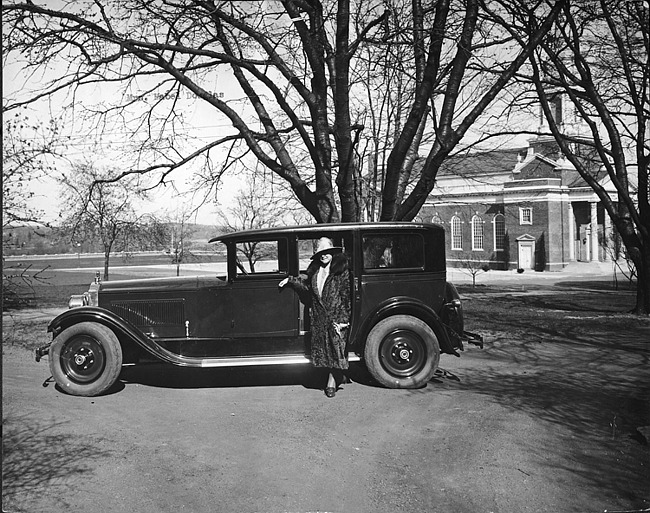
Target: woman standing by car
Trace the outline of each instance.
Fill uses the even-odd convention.
[[[318,240],[315,251],[311,258],[312,262],[308,266],[306,279],[291,276],[281,281],[278,287],[291,286],[298,293],[301,300],[305,305],[311,307],[311,351],[312,363],[316,367],[329,369],[329,376],[325,391],[326,397],[334,397],[338,384],[347,380],[343,371],[348,369],[346,346],[349,329],[350,311],[350,286],[347,256],[342,252],[342,248],[334,246],[333,241],[325,236]]]

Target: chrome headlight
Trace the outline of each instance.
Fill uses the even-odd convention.
[[[68,305],[69,309],[85,306],[89,304],[88,292],[80,295],[71,295]]]

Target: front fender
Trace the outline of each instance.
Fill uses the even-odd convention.
[[[443,322],[435,311],[425,304],[408,297],[398,297],[391,298],[378,306],[374,313],[366,318],[358,333],[361,340],[365,340],[369,332],[376,323],[383,319],[392,315],[405,314],[420,318],[432,328],[439,340],[441,352],[454,355],[459,356],[454,347]]]
[[[53,333],[53,337],[59,336],[60,332],[75,324],[82,322],[95,322],[106,326],[117,333],[124,334],[134,339],[143,338],[147,337],[136,328],[127,322],[117,316],[112,312],[103,308],[92,306],[83,306],[70,309],[63,312],[53,319],[48,326],[47,331]]]
[[[159,345],[133,325],[104,308],[92,306],[84,306],[68,310],[60,314],[49,323],[47,330],[55,337],[68,327],[81,322],[93,322],[101,324],[112,330],[116,335],[122,344],[132,342],[137,344],[146,351],[155,357],[165,362],[183,366],[199,366],[200,362],[193,358],[184,357],[171,352]]]

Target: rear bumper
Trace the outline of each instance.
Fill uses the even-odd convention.
[[[484,345],[484,341],[482,336],[478,334],[470,332],[464,331],[462,337],[464,342],[470,344],[475,345],[483,349]]]

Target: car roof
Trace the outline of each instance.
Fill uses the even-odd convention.
[[[390,222],[368,222],[346,223],[337,223],[302,225],[287,226],[268,228],[245,230],[223,234],[215,237],[209,240],[210,243],[219,241],[224,242],[247,239],[262,239],[268,237],[286,234],[297,235],[304,235],[326,233],[337,233],[364,230],[384,230],[388,231],[398,229],[415,229],[439,231],[445,231],[440,225],[421,222],[392,221]]]

